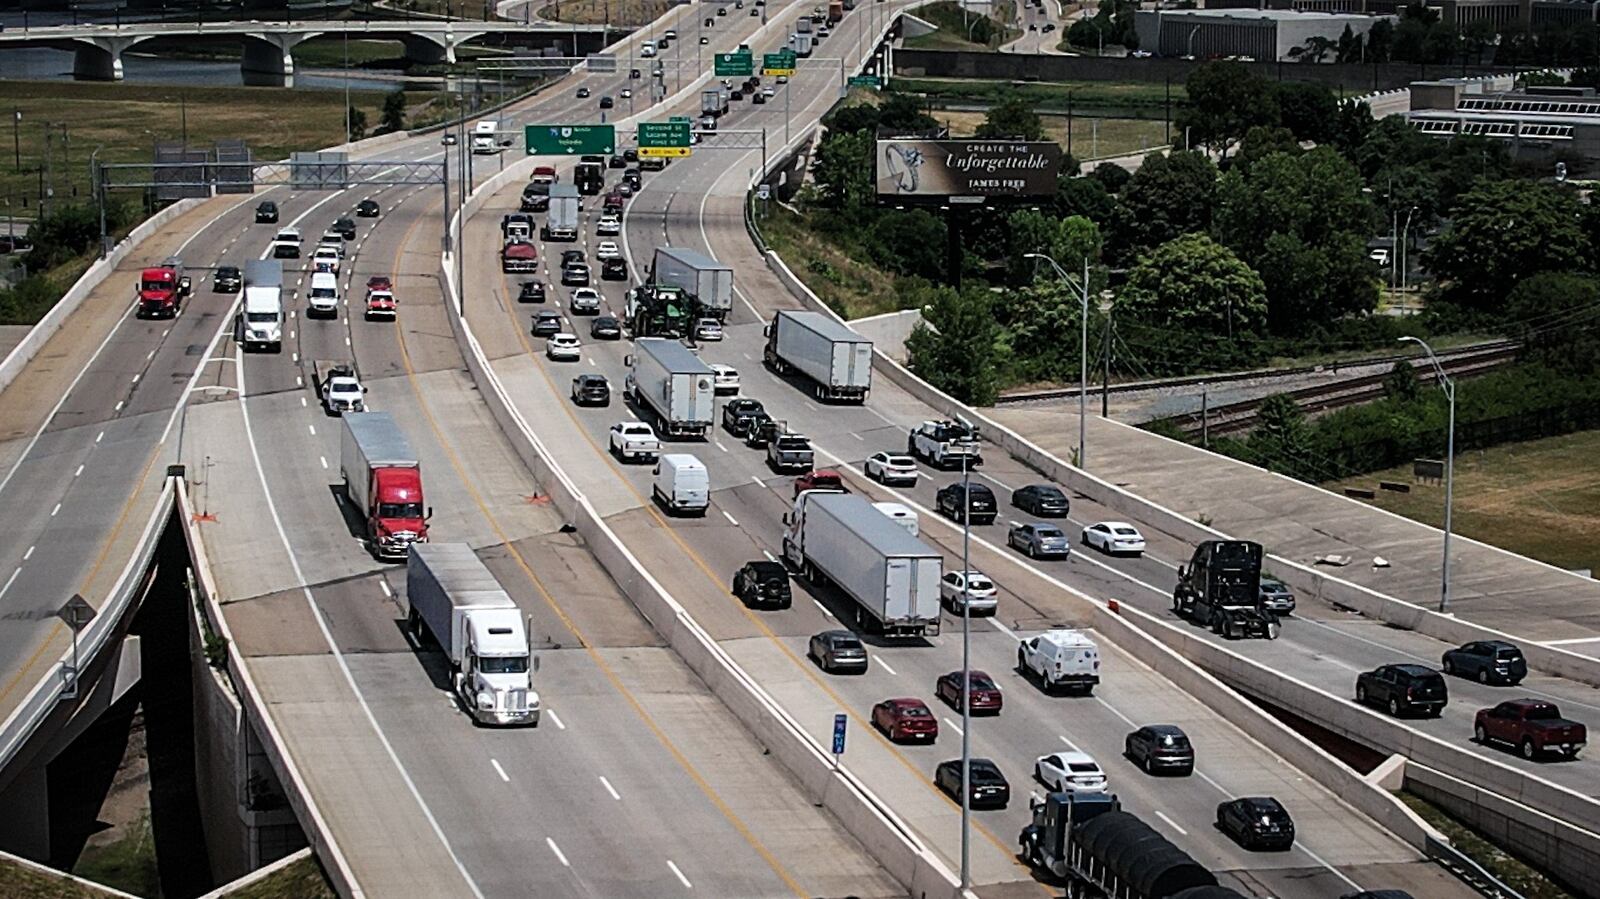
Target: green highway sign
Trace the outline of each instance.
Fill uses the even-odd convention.
[[[875,75],[863,75],[850,77],[847,84],[851,87],[856,87],[879,88],[881,85],[879,77]]]
[[[652,155],[667,155],[669,154],[645,154],[646,149],[682,148],[686,151],[690,144],[690,124],[686,118],[665,122],[641,122],[638,127],[638,146],[641,156]],[[686,153],[670,155],[689,155]]]
[[[674,115],[669,117],[668,121],[672,123],[682,123],[686,125],[692,124],[692,120],[691,117],[684,115]]]
[[[614,153],[616,145],[614,125],[529,125],[524,128],[527,155],[605,155]]]
[[[746,77],[753,74],[753,58],[750,54],[728,53],[720,53],[714,55],[714,75],[722,76]]]
[[[795,74],[796,62],[796,55],[791,51],[781,51],[777,53],[763,54],[763,74],[769,76],[783,75],[787,76]]]

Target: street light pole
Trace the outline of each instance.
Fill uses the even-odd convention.
[[[1399,342],[1412,342],[1422,347],[1426,353],[1448,402],[1446,466],[1445,471],[1445,497],[1443,551],[1440,598],[1438,608],[1439,613],[1448,613],[1450,598],[1450,548],[1452,532],[1454,432],[1455,404],[1455,384],[1447,375],[1430,345],[1419,337],[1400,337]]]
[[[970,823],[971,809],[970,764],[971,760],[970,747],[971,722],[970,718],[971,680],[970,655],[970,585],[968,581],[970,569],[970,515],[971,511],[970,476],[970,456],[965,453],[962,457],[963,491],[962,548],[962,697],[961,706],[962,724],[961,728],[962,746],[962,810],[960,880],[963,893],[971,888],[970,853]],[[960,419],[970,435],[972,429],[970,423]]]
[[[1025,253],[1024,258],[1042,259],[1048,263],[1063,282],[1080,292],[1081,312],[1079,418],[1079,440],[1076,464],[1079,469],[1086,470],[1086,408],[1087,386],[1087,325],[1089,270],[1089,259],[1085,255],[1082,282],[1076,283],[1052,257],[1042,253]]]

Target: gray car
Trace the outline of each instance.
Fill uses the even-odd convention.
[[[1265,609],[1281,615],[1289,614],[1294,611],[1296,604],[1295,596],[1290,588],[1282,582],[1269,576],[1263,576],[1260,581],[1260,598]]]
[[[866,648],[852,632],[844,630],[833,630],[815,634],[810,639],[807,653],[825,672],[846,671],[865,673],[869,665]]]
[[[1065,533],[1057,526],[1043,523],[1020,523],[1012,526],[1008,532],[1008,544],[1032,558],[1064,558],[1070,554],[1070,542]]]

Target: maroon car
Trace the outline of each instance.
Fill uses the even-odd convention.
[[[848,491],[839,473],[831,469],[819,469],[797,477],[794,482],[794,493],[797,498],[801,492],[808,490],[831,490]]]
[[[938,723],[931,711],[921,700],[913,698],[886,699],[873,707],[871,717],[872,724],[894,742],[917,740],[932,743],[938,737]]]
[[[997,714],[1001,711],[1003,702],[1001,690],[994,680],[985,672],[973,669],[970,673],[970,712],[987,712]],[[957,710],[961,709],[961,687],[964,673],[958,670],[947,673],[939,678],[936,685],[936,696]]]

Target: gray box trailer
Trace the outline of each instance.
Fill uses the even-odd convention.
[[[764,362],[781,375],[795,371],[812,381],[814,395],[819,399],[863,403],[871,388],[872,343],[837,320],[818,312],[785,310],[778,313],[766,330],[767,343],[763,353]]]
[[[664,338],[638,338],[634,350],[626,359],[629,370],[625,383],[626,392],[654,421],[658,434],[663,436],[703,438],[712,426],[715,409],[714,374],[707,364],[678,341]]]
[[[857,626],[877,628],[886,636],[909,637],[938,635],[940,627],[940,601],[941,555],[861,496],[841,492],[805,491],[796,499],[783,540],[784,559],[811,583],[831,582],[855,602]]]
[[[575,241],[578,236],[581,196],[575,185],[558,183],[550,186],[547,219],[542,231],[542,238],[547,241]]]
[[[725,320],[731,311],[733,303],[733,268],[705,254],[691,249],[672,247],[657,247],[653,258],[650,279],[653,284],[681,288],[696,304],[700,315]]]

